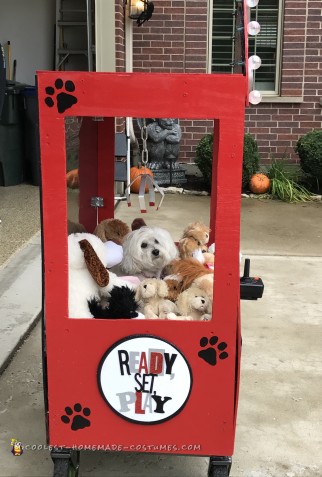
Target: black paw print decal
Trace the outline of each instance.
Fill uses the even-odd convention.
[[[64,113],[68,109],[72,107],[77,102],[77,98],[71,94],[68,94],[75,91],[75,84],[69,80],[64,83],[62,79],[56,79],[54,87],[50,86],[45,88],[46,94],[50,96],[45,97],[45,102],[48,107],[53,107],[55,104],[55,99],[57,103],[57,109],[59,113]],[[64,88],[64,91],[58,92],[55,98],[55,93]]]
[[[218,336],[213,336],[209,339],[203,336],[200,340],[200,347],[205,348],[209,344],[210,346],[205,349],[203,349],[198,352],[198,356],[211,365],[214,366],[217,364],[217,357],[222,360],[228,358],[228,352],[224,351],[227,347],[227,344],[224,342],[218,342]]]
[[[91,413],[90,409],[86,407],[83,410],[80,403],[75,404],[73,409],[70,407],[65,407],[65,412],[66,414],[61,416],[61,421],[68,425],[71,421],[71,429],[75,431],[90,426],[90,422],[87,418]],[[75,416],[74,413],[78,413]]]

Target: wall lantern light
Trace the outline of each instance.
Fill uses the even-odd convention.
[[[138,19],[141,13],[142,13],[146,10],[147,6],[147,3],[141,0],[130,0],[129,3],[129,17],[132,19]]]
[[[146,21],[150,19],[154,10],[154,5],[151,1],[147,0],[128,0],[129,7],[128,8],[128,12],[129,18],[137,20],[138,27],[139,26],[140,26]]]

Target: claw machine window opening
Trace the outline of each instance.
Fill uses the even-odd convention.
[[[127,207],[126,201],[119,202],[115,208],[114,220],[122,222],[123,237],[119,237],[121,242],[111,236],[113,217],[107,217],[100,223],[96,221],[97,228],[89,232],[95,236],[87,245],[88,236],[73,236],[74,233],[89,233],[79,219],[80,203],[80,191],[88,177],[81,176],[79,181],[79,134],[83,119],[65,117],[66,143],[66,183],[68,218],[69,306],[69,318],[102,318],[110,304],[112,285],[125,286],[135,290],[138,317],[191,321],[208,321],[212,319],[212,309],[214,273],[214,244],[210,242],[215,233],[210,231],[210,195],[199,196],[200,208],[194,212],[191,206],[195,201],[195,195],[167,195],[159,211],[150,206],[147,214],[140,214],[138,203],[138,186],[130,189],[132,207]],[[195,151],[201,140],[207,140],[213,130],[213,121],[185,119],[153,118],[136,118],[135,139],[131,145],[131,168],[136,161],[135,154],[141,158],[144,146],[142,140],[142,125],[147,124],[147,138],[148,161],[146,167],[155,181],[166,189],[173,180],[179,190],[185,188],[185,184],[191,187],[207,189],[207,182],[200,171],[193,177],[186,168],[189,149]],[[143,220],[152,231],[152,237],[137,234],[132,244],[127,240],[126,250],[122,242],[126,233],[130,232],[136,219]],[[161,275],[163,290],[155,291],[155,300],[142,296],[143,285],[154,286],[153,280],[147,281],[151,277]],[[124,266],[124,252],[131,255],[140,254],[140,260],[147,262],[139,271],[132,264]],[[99,259],[94,270],[88,271],[85,256],[89,256],[93,264],[93,248]],[[209,161],[208,168],[211,172],[212,146],[208,144],[205,161]],[[83,296],[77,306],[71,305],[71,295],[78,296],[80,291]],[[82,261],[84,278],[79,279],[79,265]],[[176,253],[169,249],[169,241],[175,242]],[[140,174],[148,173],[144,166],[139,170],[138,185],[140,182]],[[134,300],[128,291],[124,300]],[[115,301],[121,298],[114,289]],[[98,274],[101,284],[94,283]],[[165,236],[160,235],[160,229],[164,230]],[[159,261],[159,270],[154,266]],[[149,265],[154,269],[149,274]],[[163,286],[166,282],[167,292]]]

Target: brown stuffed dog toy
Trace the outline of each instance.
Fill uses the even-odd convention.
[[[67,229],[68,235],[75,233],[85,233],[86,231],[85,227],[81,224],[74,222],[68,219],[67,224]]]
[[[142,227],[147,225],[143,219],[141,218],[135,218],[132,222],[131,226],[131,230],[133,231],[138,229]]]
[[[126,223],[118,219],[106,219],[100,222],[96,227],[93,234],[100,238],[104,242],[111,241],[119,245],[122,245],[124,238],[130,231],[130,229]]]
[[[181,259],[192,257],[198,251],[202,252],[202,247],[209,242],[209,237],[210,231],[209,227],[201,222],[195,222],[188,225],[183,232],[182,238],[179,240],[178,244],[179,254]]]
[[[177,300],[178,296],[183,290],[183,283],[181,279],[175,278],[165,277],[164,281],[167,285],[168,289],[168,293],[166,297],[168,299],[171,301],[175,302]]]
[[[213,293],[214,273],[212,270],[208,269],[197,260],[193,258],[189,258],[182,260],[173,260],[170,265],[171,265],[171,273],[179,277],[182,281],[182,286],[184,290],[192,286],[196,286],[200,288],[206,292],[208,296],[212,301],[213,297]]]

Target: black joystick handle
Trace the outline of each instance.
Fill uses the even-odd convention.
[[[248,258],[245,259],[244,267],[244,271],[243,278],[249,278],[250,274],[250,259]]]
[[[247,300],[256,300],[262,297],[264,289],[264,285],[260,277],[250,277],[250,258],[246,258],[244,265],[244,271],[243,275],[240,279],[240,298]]]

